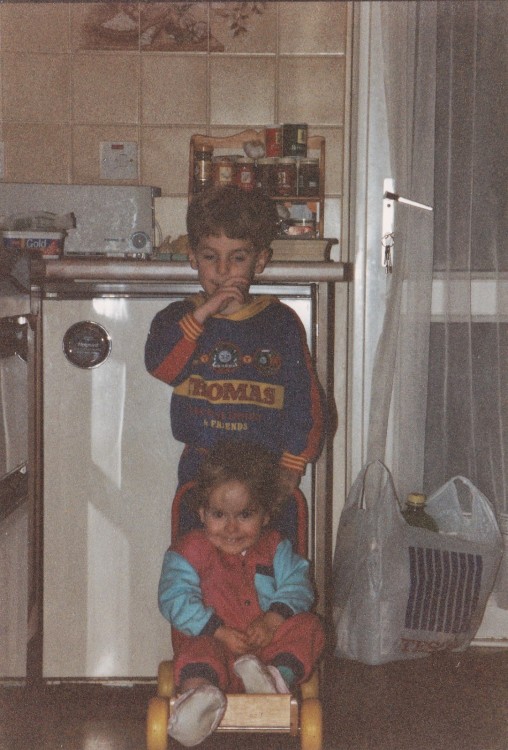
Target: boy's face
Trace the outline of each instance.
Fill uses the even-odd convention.
[[[232,284],[237,286],[247,295],[251,283],[255,275],[262,273],[270,257],[270,250],[254,250],[249,240],[231,239],[222,234],[218,236],[208,236],[201,239],[196,250],[189,251],[189,257],[192,268],[198,271],[199,280],[207,296],[210,297],[221,287]]]
[[[215,547],[226,554],[238,554],[244,552],[256,543],[269,520],[268,516],[252,498],[248,487],[242,482],[235,480],[230,480],[219,485],[212,490],[208,499],[208,505],[199,509],[201,521],[204,525],[206,536]]]

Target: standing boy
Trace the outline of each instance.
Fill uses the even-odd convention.
[[[157,314],[152,322],[145,350],[145,364],[151,375],[173,386],[171,405],[171,423],[174,436],[185,444],[179,467],[179,481],[181,485],[194,478],[204,455],[221,438],[245,440],[262,445],[274,453],[280,461],[283,489],[289,494],[298,484],[308,462],[314,461],[320,453],[323,435],[323,405],[322,394],[306,343],[304,327],[294,311],[272,296],[251,296],[250,287],[255,275],[262,273],[271,256],[270,244],[277,234],[278,215],[274,202],[260,190],[249,192],[230,186],[211,189],[195,196],[188,209],[187,220],[190,264],[197,270],[202,292],[190,298],[171,304]]]

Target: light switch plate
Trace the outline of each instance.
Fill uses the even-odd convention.
[[[136,142],[129,142],[113,141],[103,142],[100,142],[100,175],[102,179],[121,180],[132,180],[138,178],[138,151]]]

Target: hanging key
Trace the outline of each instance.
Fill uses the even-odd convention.
[[[393,233],[388,233],[383,236],[382,241],[383,250],[382,259],[382,264],[385,268],[385,272],[388,274],[391,274],[393,270],[393,259],[392,250],[394,243],[394,237]]]

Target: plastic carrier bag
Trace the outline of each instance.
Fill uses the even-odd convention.
[[[428,499],[426,509],[439,525],[439,533],[411,526],[403,518],[391,474],[382,462],[376,460],[363,468],[350,490],[339,524],[333,564],[334,586],[333,614],[337,656],[373,665],[391,661],[416,658],[444,649],[458,651],[467,648],[480,625],[502,555],[502,539],[491,505],[485,496],[465,477],[454,477]]]

